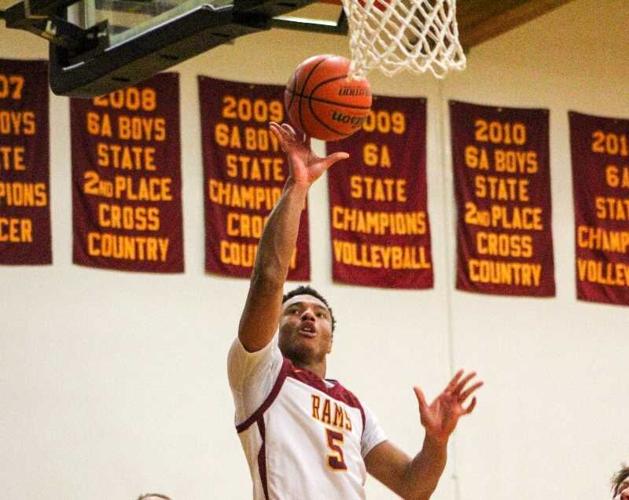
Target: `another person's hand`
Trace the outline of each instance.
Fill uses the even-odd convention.
[[[274,136],[278,139],[279,144],[281,148],[286,154],[289,164],[289,176],[295,183],[300,185],[309,186],[313,183],[330,167],[338,161],[349,158],[349,154],[344,152],[337,152],[322,159],[313,153],[305,141],[300,139],[294,129],[288,123],[279,124],[275,122],[270,122],[269,127]]]
[[[471,402],[465,407],[466,400],[479,388],[484,384],[481,380],[471,383],[476,374],[474,371],[466,375],[460,369],[440,395],[429,405],[420,387],[413,387],[418,401],[421,424],[425,427],[427,437],[440,443],[446,443],[449,437],[456,427],[460,417],[472,413],[476,404],[476,397],[472,398]]]

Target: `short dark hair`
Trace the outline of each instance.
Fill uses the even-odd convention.
[[[330,314],[332,329],[334,332],[336,325],[336,320],[333,313],[332,309],[325,298],[315,289],[307,285],[302,285],[288,292],[283,296],[282,303],[284,303],[294,296],[301,295],[309,295],[314,297],[324,303],[328,310]]]
[[[622,464],[622,468],[616,473],[614,475],[612,479],[612,488],[613,496],[616,496],[619,492],[620,485],[624,482],[623,481],[629,477],[629,466]]]

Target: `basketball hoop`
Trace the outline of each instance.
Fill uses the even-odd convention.
[[[466,58],[458,38],[458,28],[456,20],[456,0],[342,0],[343,6],[348,22],[352,63],[350,74],[351,78],[363,78],[371,69],[378,68],[389,77],[404,69],[417,73],[423,73],[429,70],[438,78],[443,78],[449,70],[464,70],[466,62]]]

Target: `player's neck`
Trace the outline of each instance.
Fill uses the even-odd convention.
[[[307,363],[294,360],[293,364],[299,368],[307,370],[313,373],[322,379],[325,379],[326,369],[326,363],[325,359],[318,362]]]

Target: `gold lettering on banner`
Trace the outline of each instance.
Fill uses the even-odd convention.
[[[540,285],[542,272],[542,265],[534,263],[510,262],[480,259],[469,259],[467,263],[468,269],[468,275],[472,281],[487,284],[510,285],[536,287]]]
[[[529,258],[533,257],[533,241],[531,235],[514,234],[480,231],[476,233],[476,249],[480,255],[487,255],[514,258]]]
[[[620,166],[614,164],[610,164],[605,167],[605,177],[606,183],[609,187],[614,188],[618,188],[622,189],[629,188],[629,166],[625,165]]]
[[[29,110],[16,110],[0,109],[0,136],[34,136],[37,130],[35,111]],[[23,92],[26,81],[25,77],[20,74],[8,74],[0,72],[0,99],[8,99],[20,102],[23,98]],[[24,164],[22,160],[24,151],[24,147],[16,147],[4,146],[0,148],[0,170],[25,170],[27,167],[21,168],[17,165]]]
[[[31,219],[27,218],[4,217],[0,216],[0,242],[17,243],[33,243],[33,228]]]
[[[604,220],[629,221],[629,198],[622,198],[602,196],[596,196],[594,201],[595,203],[596,217],[599,219]]]
[[[34,167],[28,163],[35,158],[29,148],[38,148],[33,142],[38,131],[36,110],[23,109],[30,104],[23,102],[12,103],[9,101],[23,101],[28,82],[27,77],[21,74],[11,74],[0,72],[0,100],[6,100],[7,106],[16,106],[21,109],[0,109],[0,139],[6,136],[5,144],[0,144],[0,213],[3,207],[36,208],[48,206],[48,183],[34,181],[32,177],[41,177],[41,175],[30,175],[25,181],[23,175]],[[35,244],[35,221],[21,212],[20,216],[4,214],[0,215],[0,243],[17,244]]]
[[[615,252],[624,254],[629,252],[629,231],[625,230],[610,230],[598,227],[594,227],[583,225],[577,225],[577,247],[582,248],[607,252]]]
[[[371,109],[362,125],[363,130],[367,132],[376,132],[384,135],[389,134],[403,135],[406,131],[407,127],[406,122],[406,117],[404,113],[399,111],[379,110],[375,110]]]
[[[227,234],[231,237],[246,237],[259,239],[261,237],[267,217],[259,215],[234,212],[228,212],[226,217],[227,227]]]
[[[0,182],[0,206],[27,207],[44,207],[48,205],[47,187],[45,183],[41,182],[36,183],[22,182]]]
[[[35,135],[37,129],[36,124],[36,116],[34,111],[0,110],[0,135],[21,136],[21,135],[28,136]]]
[[[525,124],[521,122],[502,122],[498,120],[488,120],[481,118],[476,118],[474,122],[475,131],[474,136],[475,142],[484,143],[521,146],[527,143],[527,129]]]
[[[10,74],[0,73],[0,99],[4,99],[21,100],[23,96],[23,92],[25,81],[24,75],[19,74]]]
[[[592,134],[591,151],[596,154],[624,157],[629,157],[629,140],[627,135],[623,133],[609,132],[601,130],[594,130]]]
[[[92,111],[88,111],[86,114],[86,130],[88,134],[103,137],[113,137],[113,132],[110,115],[107,113],[100,113]]]
[[[258,245],[257,243],[243,243],[223,239],[219,241],[219,259],[223,264],[246,268],[252,267],[256,256]],[[289,263],[289,269],[296,269],[296,248]]]
[[[579,281],[585,281],[605,286],[624,287],[629,287],[629,264],[617,262],[603,262],[591,259],[577,258],[577,269]]]
[[[117,90],[105,95],[99,96],[92,99],[93,106],[100,108],[110,108],[116,110],[125,110],[135,112],[139,111],[152,112],[156,110],[158,97],[156,90],[151,87],[144,87],[140,88],[135,86],[130,86],[123,89]]]
[[[248,97],[237,97],[227,94],[222,97],[222,105],[221,114],[222,118],[242,122],[256,122],[266,125],[270,121],[281,123],[284,118],[284,107],[281,101],[275,99],[268,101],[262,98],[252,99]]]
[[[92,108],[85,113],[85,131],[96,139],[93,155],[98,169],[89,169],[83,172],[81,189],[84,194],[98,199],[95,207],[99,232],[94,231],[87,234],[87,251],[90,256],[117,260],[141,262],[167,262],[171,243],[170,237],[153,234],[162,230],[162,215],[167,203],[174,201],[176,195],[172,189],[174,179],[167,175],[155,175],[161,168],[157,145],[169,139],[167,118],[155,114],[158,106],[158,93],[156,88],[131,86],[91,100]],[[141,232],[147,235],[124,234],[128,231]]]
[[[464,159],[466,167],[471,169],[486,170],[492,170],[496,172],[515,174],[534,174],[538,172],[539,168],[537,152],[532,150],[525,151],[502,149],[494,149],[491,157],[486,148],[473,145],[467,145],[464,150]]]
[[[151,146],[133,146],[117,144],[109,144],[100,142],[96,144],[97,161],[97,165],[101,167],[125,170],[137,170],[156,171],[157,167],[155,163],[155,148]]]
[[[347,180],[350,200],[365,200],[361,206],[347,206],[331,204],[331,226],[333,230],[363,235],[388,236],[427,236],[429,229],[427,212],[413,207],[399,209],[401,205],[409,203],[408,180],[395,170],[395,160],[392,156],[391,146],[386,142],[386,136],[403,136],[407,131],[407,117],[404,111],[381,109],[369,112],[362,126],[364,132],[381,135],[366,140],[361,147],[361,164],[369,173],[352,173]],[[424,271],[432,269],[429,246],[414,244],[394,244],[370,242],[366,243],[335,238],[333,242],[333,260],[339,264],[368,269],[382,269]],[[393,202],[398,210],[391,210]],[[394,138],[399,142],[402,138]]]
[[[120,115],[117,118],[118,131],[117,135],[120,140],[139,141],[162,142],[167,139],[167,130],[166,119],[163,117],[148,117]]]
[[[386,177],[382,178],[370,176],[352,175],[349,180],[351,192],[350,196],[355,199],[364,199],[372,201],[395,202],[407,202],[406,185],[406,179]]]
[[[12,146],[0,145],[0,173],[3,171],[25,171],[27,168],[24,160],[25,148],[22,146]]]
[[[399,270],[403,269],[420,270],[431,269],[431,264],[428,260],[427,249],[423,246],[378,245],[374,244],[360,244],[348,241],[333,239],[333,253],[335,261],[340,263],[359,267],[388,269]]]
[[[390,154],[388,146],[386,144],[382,145],[371,143],[365,143],[363,147],[363,162],[366,166],[370,167],[391,168],[392,166]]]
[[[262,128],[251,126],[246,126],[242,128],[240,126],[220,122],[214,125],[214,139],[217,145],[221,147],[237,150],[243,149],[247,151],[266,152],[279,152],[279,143],[275,136],[266,128]]]
[[[496,172],[504,172],[514,174],[533,174],[537,173],[539,168],[537,155],[537,151],[515,151],[511,150],[495,149],[494,152],[494,168]]]
[[[596,290],[583,285],[588,284],[619,289],[621,294],[629,292],[629,265],[626,258],[629,254],[629,230],[626,223],[629,219],[629,164],[627,160],[629,156],[629,137],[625,131],[599,129],[597,123],[591,131],[589,146],[590,164],[597,168],[592,173],[598,177],[593,185],[601,186],[597,192],[593,193],[592,199],[583,200],[590,213],[581,214],[582,223],[576,225],[576,244],[578,249],[576,262],[577,280],[580,286],[580,296],[590,299],[592,295],[598,296],[598,300],[616,302],[611,290]],[[617,120],[610,120],[609,127],[612,123],[617,124]]]
[[[216,210],[222,218],[222,226],[217,230],[226,237],[211,245],[218,245],[218,259],[220,263],[245,269],[253,267],[260,237],[268,214],[279,200],[286,178],[286,164],[278,141],[268,128],[269,121],[280,123],[284,122],[284,106],[281,100],[259,97],[237,96],[228,92],[220,97],[220,115],[211,122],[211,142],[219,154],[215,156],[220,164],[212,167],[220,171],[217,175],[211,172],[205,187],[207,200],[215,207],[226,207]],[[297,248],[289,261],[289,270],[297,268]]]
[[[141,261],[151,261],[166,262],[167,260],[170,239],[162,237],[129,236],[103,232],[89,232],[87,235],[87,250],[89,255],[95,257],[106,257],[120,260]]]
[[[98,171],[89,170],[84,172],[83,192],[88,195],[95,196],[132,201],[149,201],[153,202],[166,201],[173,201],[173,195],[171,190],[172,178],[168,177],[138,177],[115,175],[112,180],[102,179]]]
[[[539,207],[495,204],[490,205],[488,209],[483,210],[478,208],[476,204],[472,202],[466,202],[464,220],[466,224],[476,226],[497,228],[504,229],[512,229],[534,231],[541,231],[544,229],[543,220],[543,208]]]
[[[483,284],[531,287],[540,287],[543,270],[543,264],[532,261],[536,256],[534,233],[545,231],[544,207],[532,205],[532,178],[540,173],[541,165],[538,151],[529,145],[529,131],[525,123],[517,120],[491,119],[476,117],[473,121],[473,139],[463,150],[463,165],[470,170],[474,196],[463,205],[463,224],[476,229],[472,234],[476,257],[467,259],[466,266],[467,275],[472,282]]]
[[[476,175],[474,178],[475,194],[477,198],[504,201],[530,202],[529,187],[529,180],[511,176],[501,177],[490,175]]]
[[[160,212],[158,207],[134,206],[128,206],[106,203],[99,203],[97,211],[99,224],[101,228],[130,230],[141,231],[158,231],[160,228]]]
[[[333,229],[366,234],[385,235],[423,235],[427,233],[427,215],[425,211],[407,212],[386,212],[363,210],[358,208],[346,207],[333,205],[331,216]]]
[[[207,186],[209,199],[214,203],[235,208],[241,208],[253,210],[265,210],[270,211],[281,196],[282,189],[277,187],[242,185],[229,182],[225,182],[215,179],[209,179]]]
[[[271,181],[282,182],[286,180],[283,172],[284,162],[284,158],[274,157],[254,157],[246,155],[239,155],[228,153],[225,158],[226,168],[226,172],[229,177],[245,180],[266,181]]]

